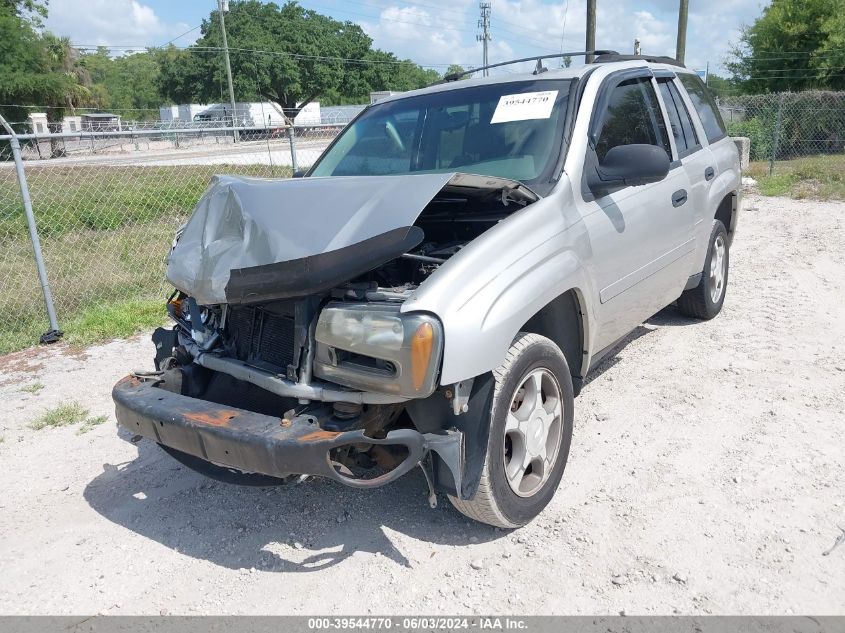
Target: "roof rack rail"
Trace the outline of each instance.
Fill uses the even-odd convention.
[[[666,56],[639,55],[635,55],[612,53],[602,53],[595,58],[594,63],[606,63],[626,61],[644,61],[652,63],[661,63],[686,68],[684,64],[676,59]]]
[[[480,71],[503,66],[531,61],[536,61],[536,67],[533,74],[539,74],[548,70],[542,66],[542,60],[549,59],[592,55],[601,57],[619,55],[618,52],[611,50],[597,50],[593,51],[564,52],[560,53],[522,58],[488,65],[460,72],[452,73],[445,76],[439,83],[449,82],[457,80],[463,77]]]

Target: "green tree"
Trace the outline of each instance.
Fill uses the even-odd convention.
[[[405,91],[428,85],[441,78],[436,71],[424,69],[409,60],[400,60],[392,53],[372,49],[372,41],[359,26],[350,22],[341,22],[289,1],[282,6],[255,0],[238,0],[231,3],[229,12],[225,16],[235,95],[238,101],[265,99],[278,104],[288,119],[293,119],[304,104],[319,99],[325,104],[366,103],[370,92],[377,90]],[[156,52],[160,69],[157,82],[161,94],[176,102],[207,101],[227,101],[227,81],[220,48],[222,40],[217,10],[203,22],[201,36],[194,46],[181,50],[172,47]]]
[[[95,52],[82,55],[78,63],[86,70],[90,79],[90,104],[99,108],[123,112],[124,117],[135,119],[153,119],[158,117],[158,109],[163,101],[158,88],[159,65],[156,51],[137,52],[113,58],[109,54],[107,48],[101,47]]]
[[[814,88],[845,89],[845,0],[774,0],[753,24],[745,28],[739,42],[730,55],[727,65],[743,91],[750,93],[765,92],[796,91]]]
[[[461,65],[455,64],[450,64],[445,71],[444,76],[460,74],[466,71]],[[467,78],[471,75],[465,75],[460,78],[463,79]]]
[[[362,59],[370,49],[372,41],[359,26],[349,22],[341,22],[302,7],[295,2],[289,2],[280,7],[273,3],[263,3],[256,0],[243,0],[230,2],[230,11],[225,17],[236,99],[244,101],[259,97],[277,103],[289,119],[295,117],[303,105],[341,87],[347,65],[344,59]],[[160,84],[164,93],[178,101],[185,101],[188,95],[203,101],[220,98],[220,87],[225,85],[225,73],[219,48],[222,41],[218,12],[213,10],[208,19],[203,21],[202,34],[194,46],[181,53],[169,51],[160,58],[161,68]]]
[[[54,120],[67,107],[74,107],[87,96],[73,61],[75,54],[67,41],[48,34],[40,35],[34,28],[39,16],[45,15],[37,9],[43,5],[33,2],[4,2],[0,6],[0,102],[13,105],[3,107],[4,116],[11,120],[24,120],[30,106],[46,106],[49,116]]]
[[[711,73],[707,77],[707,83],[708,87],[713,94],[721,99],[729,96],[737,92],[737,87],[734,81]]]
[[[29,25],[39,29],[43,24],[43,18],[46,18],[48,14],[46,0],[0,0],[0,13],[5,13],[9,15],[14,15]]]

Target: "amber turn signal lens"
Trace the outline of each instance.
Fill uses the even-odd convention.
[[[431,356],[433,345],[434,332],[430,323],[422,323],[417,329],[412,337],[411,346],[411,359],[412,363],[411,372],[412,380],[414,389],[418,391],[422,386],[426,376]]]
[[[181,298],[177,298],[170,301],[169,303],[173,308],[174,314],[179,317],[183,316],[183,301]]]

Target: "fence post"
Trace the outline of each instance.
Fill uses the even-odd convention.
[[[778,153],[781,130],[784,97],[784,93],[780,93],[776,121],[776,126],[774,132],[772,151],[770,160],[769,171],[769,175],[772,175],[776,158]]]
[[[17,177],[29,231],[38,273],[50,326],[50,330],[41,335],[41,343],[47,343],[56,342],[63,334],[59,329],[52,296],[42,255],[40,241],[38,234],[21,154],[19,141],[14,131],[2,116],[0,116],[0,123],[12,137],[10,141],[16,170]]]
[[[292,121],[288,127],[288,135],[290,144],[290,148],[292,164],[292,172],[295,173],[298,169],[296,153],[295,139],[295,135],[293,122]]]

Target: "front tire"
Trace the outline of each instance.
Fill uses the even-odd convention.
[[[551,340],[536,334],[520,333],[513,342],[503,364],[493,372],[495,386],[490,415],[490,428],[486,455],[478,488],[470,499],[448,497],[455,508],[472,519],[502,528],[515,528],[527,524],[543,510],[555,494],[567,462],[572,437],[574,410],[574,397],[570,371],[563,353]]]
[[[677,301],[680,311],[686,316],[699,319],[708,320],[714,318],[721,311],[725,298],[728,280],[729,260],[729,246],[727,230],[721,220],[714,220],[701,279],[698,285],[694,288],[684,291]]]

